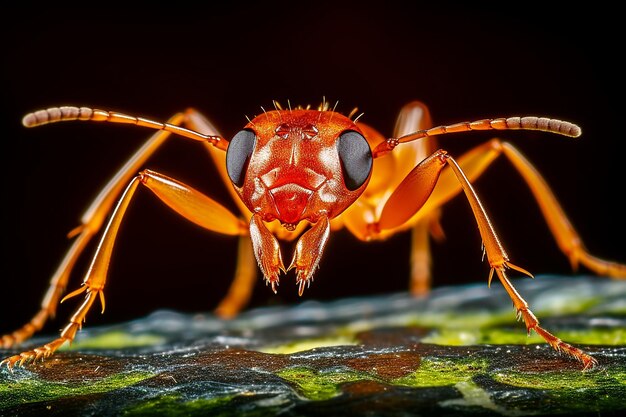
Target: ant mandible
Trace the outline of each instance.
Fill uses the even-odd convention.
[[[598,363],[593,357],[546,331],[510,282],[506,270],[511,269],[532,276],[529,272],[511,262],[472,184],[498,156],[505,155],[528,185],[559,247],[575,268],[581,264],[598,274],[619,278],[626,278],[626,265],[603,260],[589,254],[546,182],[526,158],[510,143],[493,139],[469,151],[457,160],[436,145],[436,136],[478,130],[537,130],[575,137],[581,134],[580,128],[572,123],[544,117],[516,117],[489,119],[433,127],[427,106],[419,102],[408,103],[400,112],[392,138],[386,139],[378,131],[354,118],[355,111],[346,116],[332,109],[325,100],[317,109],[299,107],[284,109],[274,101],[275,109],[256,116],[228,142],[219,134],[210,122],[194,109],[173,116],[165,123],[115,112],[82,107],[55,107],[25,115],[23,125],[32,127],[54,122],[76,120],[133,124],[158,130],[126,163],[103,189],[82,217],[82,224],[68,235],[76,238],[53,276],[40,310],[27,324],[1,339],[3,347],[9,348],[31,337],[55,312],[75,263],[93,236],[107,223],[81,288],[66,295],[61,301],[85,293],[84,300],[58,338],[40,347],[9,357],[1,362],[9,367],[49,356],[66,342],[72,342],[97,298],[105,306],[104,291],[109,263],[120,224],[139,184],[148,189],[178,214],[210,231],[240,237],[237,269],[229,291],[216,310],[221,317],[232,317],[248,303],[256,274],[255,259],[267,284],[276,292],[280,275],[294,268],[300,296],[310,283],[332,231],[344,227],[362,241],[381,240],[401,231],[413,230],[412,259],[415,265],[429,261],[428,236],[441,237],[442,233],[438,220],[440,207],[463,190],[473,212],[490,268],[489,285],[495,273],[512,300],[518,316],[524,320],[528,332],[534,331],[553,347],[581,361],[585,370]],[[210,153],[223,180],[227,183],[241,213],[236,215],[214,200],[185,184],[142,166],[172,133],[201,143]],[[431,284],[429,267],[414,267],[411,282],[411,293],[425,293]],[[285,267],[278,239],[297,241],[289,266]]]

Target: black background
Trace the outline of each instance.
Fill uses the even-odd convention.
[[[103,3],[100,10],[52,7],[19,8],[3,17],[2,87],[4,103],[2,139],[3,259],[1,265],[0,332],[12,330],[35,314],[52,272],[69,246],[64,234],[77,225],[81,214],[104,183],[151,132],[141,128],[91,123],[67,123],[27,130],[19,124],[24,113],[54,105],[87,105],[162,120],[189,106],[197,107],[229,138],[263,107],[272,108],[272,101],[317,105],[324,96],[346,114],[355,106],[365,113],[362,120],[389,136],[398,110],[408,101],[418,99],[428,103],[436,123],[450,123],[481,118],[531,114],[560,118],[581,124],[583,136],[575,140],[547,134],[513,132],[500,135],[512,141],[545,175],[592,253],[625,262],[623,239],[626,230],[623,215],[623,66],[616,61],[624,49],[617,36],[622,32],[616,9],[592,10],[569,6],[565,9],[525,2],[523,7],[509,8],[440,3],[436,6],[385,1],[378,5],[338,2],[267,2],[198,7],[179,2],[166,8],[146,7],[139,12]],[[236,240],[205,232],[178,217],[148,193],[140,190],[129,210],[114,253],[107,289],[107,313],[101,316],[95,307],[87,323],[98,324],[137,318],[161,307],[191,312],[212,310],[229,285],[235,262]],[[528,190],[516,172],[502,158],[475,184],[514,262],[536,273],[571,274],[568,261],[558,250]],[[314,282],[303,297],[318,300],[406,290],[408,274],[408,235],[399,235],[383,243],[363,244],[344,231],[332,235]],[[481,260],[480,240],[466,200],[458,197],[444,208],[443,226],[448,237],[444,245],[434,244],[434,286],[486,281],[489,266]],[[204,151],[194,142],[172,139],[146,166],[173,176],[232,206]],[[294,274],[283,276],[277,297],[258,280],[252,306],[297,302]],[[456,156],[493,136],[485,132],[444,138],[440,145]],[[61,327],[78,301],[62,304],[58,320],[46,328],[51,331]],[[69,289],[78,288],[93,247],[88,250],[72,278]]]

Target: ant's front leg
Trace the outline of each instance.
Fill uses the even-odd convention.
[[[110,261],[118,231],[128,206],[134,195],[139,184],[144,185],[172,209],[182,216],[206,229],[223,234],[236,236],[248,234],[245,224],[227,209],[215,201],[196,190],[176,180],[150,170],[144,170],[131,180],[112,214],[84,280],[81,288],[67,295],[63,300],[86,292],[86,297],[83,303],[71,318],[69,323],[63,330],[58,338],[42,346],[10,357],[2,361],[0,365],[5,364],[11,369],[16,363],[22,364],[26,362],[51,355],[62,345],[66,342],[72,342],[85,319],[96,298],[100,298],[104,310],[104,291]]]
[[[71,238],[77,236],[52,276],[46,293],[41,303],[40,309],[29,322],[11,333],[0,337],[0,347],[9,348],[28,339],[36,332],[42,329],[48,319],[54,317],[58,305],[69,279],[75,264],[91,240],[101,229],[124,188],[145,163],[162,145],[171,136],[171,132],[165,131],[158,131],[147,140],[111,179],[107,185],[103,188],[82,216],[80,225],[72,230],[67,236]],[[167,120],[167,124],[179,126],[185,122],[186,115],[179,113]]]
[[[518,314],[524,321],[528,332],[534,331],[555,349],[563,352],[581,361],[585,369],[591,368],[597,363],[595,359],[581,350],[563,341],[540,326],[538,320],[529,307],[527,303],[515,289],[509,280],[505,271],[508,267],[529,275],[527,271],[511,263],[507,254],[481,202],[467,177],[456,161],[443,150],[439,150],[419,164],[400,184],[389,198],[381,213],[380,219],[369,226],[373,234],[385,229],[391,229],[400,225],[411,218],[416,212],[424,207],[427,200],[438,182],[441,172],[446,164],[450,166],[458,183],[463,190],[469,202],[478,226],[490,267],[489,284],[495,272],[512,300]]]
[[[530,309],[528,304],[515,289],[507,276],[505,269],[511,268],[533,277],[530,273],[511,263],[484,208],[471,184],[457,163],[452,157],[448,157],[447,161],[457,177],[466,195],[478,224],[478,226],[491,269],[489,279],[490,283],[495,270],[499,279],[512,300],[517,313],[524,321],[528,333],[534,331],[546,341],[551,347],[560,352],[564,352],[583,363],[583,369],[591,369],[597,364],[597,360],[580,349],[570,345],[541,327],[537,318]]]

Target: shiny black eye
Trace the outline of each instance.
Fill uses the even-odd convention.
[[[348,190],[353,191],[363,185],[369,176],[372,166],[373,160],[371,150],[367,141],[361,134],[355,131],[348,130],[342,133],[337,140],[337,149],[342,169],[345,184]]]
[[[242,187],[244,182],[246,173],[250,159],[256,144],[256,136],[253,131],[245,129],[237,133],[230,142],[227,150],[226,159],[226,167],[229,178],[237,187]]]

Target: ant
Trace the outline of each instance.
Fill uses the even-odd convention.
[[[511,262],[482,203],[472,184],[498,156],[504,155],[527,183],[559,247],[575,268],[581,264],[597,274],[626,279],[626,265],[601,259],[589,254],[546,182],[529,161],[510,143],[497,139],[489,140],[456,159],[437,145],[436,136],[480,130],[536,130],[574,137],[580,136],[582,129],[570,122],[535,116],[487,119],[433,127],[427,106],[420,102],[410,102],[400,111],[392,138],[387,138],[355,117],[356,109],[347,116],[336,111],[324,100],[318,108],[300,107],[284,109],[275,101],[275,110],[260,113],[229,140],[218,134],[212,124],[194,109],[174,115],[165,123],[121,113],[84,107],[55,107],[27,114],[22,121],[27,128],[54,122],[77,120],[132,124],[157,130],[105,186],[82,217],[82,224],[68,234],[76,238],[52,278],[40,310],[27,324],[0,339],[5,349],[29,339],[55,313],[58,303],[84,293],[84,299],[58,338],[40,347],[9,357],[1,362],[9,367],[49,356],[67,341],[71,343],[97,298],[105,306],[104,292],[109,264],[119,227],[138,187],[146,188],[178,214],[210,231],[239,237],[238,262],[233,283],[215,312],[222,317],[233,317],[248,303],[256,275],[255,259],[267,285],[276,293],[281,273],[294,269],[299,296],[311,282],[332,231],[344,228],[362,241],[383,240],[398,232],[411,230],[413,234],[411,293],[427,293],[430,283],[428,236],[443,237],[438,218],[440,207],[461,191],[466,195],[476,221],[490,268],[488,283],[496,275],[513,302],[518,318],[523,319],[528,332],[535,331],[552,347],[580,361],[585,369],[593,368],[598,362],[592,356],[560,339],[543,328],[508,278],[507,270],[511,269],[533,277],[529,272]],[[172,134],[196,141],[208,150],[241,213],[235,214],[211,198],[175,179],[141,167]],[[61,299],[74,265],[91,239],[102,230],[102,236],[81,287]],[[278,240],[297,241],[290,262],[285,266]]]

